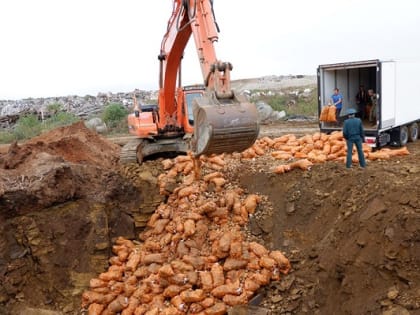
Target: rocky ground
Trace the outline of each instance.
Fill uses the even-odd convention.
[[[344,165],[332,162],[316,165],[308,172],[296,170],[282,175],[272,173],[273,159],[257,158],[229,165],[226,173],[230,180],[251,193],[258,193],[264,198],[246,230],[250,238],[263,242],[268,248],[283,250],[292,262],[292,272],[278,282],[274,282],[259,293],[261,305],[274,314],[420,314],[420,276],[418,272],[420,260],[419,231],[420,212],[419,175],[420,142],[408,145],[411,155],[386,161],[370,162],[366,170],[345,170]],[[79,124],[49,132],[22,145],[14,145],[0,149],[0,314],[79,314],[80,295],[87,287],[90,279],[106,269],[113,242],[118,235],[135,240],[150,214],[163,199],[158,193],[157,178],[161,171],[160,161],[148,161],[140,167],[134,165],[122,167],[118,163],[118,147]],[[272,136],[293,132],[299,134],[315,132],[317,125],[309,122],[283,122],[275,125],[263,126],[261,134]]]
[[[87,119],[100,116],[105,106],[114,103],[120,104],[130,110],[132,109],[134,95],[142,104],[157,103],[158,91],[148,91],[135,89],[134,91],[117,93],[99,93],[95,96],[89,95],[81,96],[73,95],[58,97],[32,98],[19,100],[0,100],[0,131],[5,130],[10,130],[16,123],[19,118],[26,114],[37,114],[40,118],[50,116],[49,106],[59,104],[62,110],[72,113],[83,119]],[[260,95],[262,90],[266,93],[274,95],[276,93],[293,92],[296,97],[301,96],[305,97],[316,88],[316,76],[266,76],[266,77],[237,80],[232,81],[232,87],[237,93],[244,94],[250,97]],[[283,118],[283,116],[273,112],[270,107],[266,107],[262,111],[263,120],[271,121]]]

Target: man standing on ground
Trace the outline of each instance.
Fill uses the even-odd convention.
[[[343,104],[343,96],[339,93],[339,89],[337,88],[334,89],[334,93],[331,97],[333,104],[336,108],[336,115],[337,125],[340,125],[340,115]]]
[[[362,121],[358,118],[355,117],[356,110],[352,109],[347,110],[348,118],[344,121],[343,133],[345,140],[346,138],[347,147],[346,168],[351,168],[352,162],[352,156],[353,144],[355,144],[357,149],[358,156],[360,167],[365,168],[366,164],[362,147],[362,143],[365,137],[364,132]]]

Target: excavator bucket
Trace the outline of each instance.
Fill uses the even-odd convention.
[[[214,94],[207,94],[202,97],[195,99],[193,108],[194,122],[194,138],[193,151],[196,156],[225,153],[240,152],[248,148],[253,145],[258,136],[259,130],[259,124],[256,106],[245,99],[244,95],[235,95],[231,98],[221,99],[216,98]]]

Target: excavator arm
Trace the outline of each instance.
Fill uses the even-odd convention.
[[[218,39],[218,27],[216,23],[213,8],[213,0],[174,0],[172,14],[169,20],[167,30],[162,42],[159,58],[160,63],[159,90],[159,116],[158,129],[160,134],[168,134],[180,132],[183,128],[183,107],[176,103],[177,93],[181,93],[181,62],[185,48],[191,36],[193,36],[200,64],[205,90],[203,97],[195,99],[194,110],[194,135],[193,150],[196,155],[240,151],[245,149],[252,145],[258,136],[259,129],[256,106],[250,103],[242,96],[238,95],[231,89],[230,72],[233,66],[229,63],[219,61],[216,56],[214,44]]]

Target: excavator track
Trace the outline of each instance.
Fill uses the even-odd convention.
[[[135,163],[140,163],[143,161],[138,161],[138,156],[139,146],[141,146],[142,145],[144,140],[139,138],[129,140],[122,148],[120,154],[120,163],[122,164]]]

